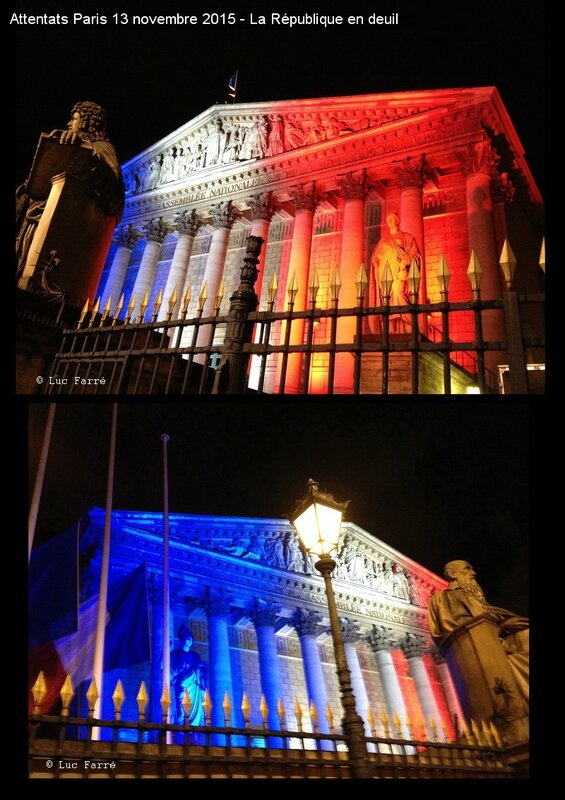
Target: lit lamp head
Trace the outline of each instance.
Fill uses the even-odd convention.
[[[335,500],[331,494],[321,491],[317,482],[309,478],[308,485],[308,493],[306,497],[298,501],[296,508],[290,519],[299,536],[302,543],[307,551],[315,554],[321,559],[331,558],[332,553],[337,549],[343,515],[350,501],[340,503]]]

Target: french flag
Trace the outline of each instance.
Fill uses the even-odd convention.
[[[69,674],[75,687],[92,678],[98,605],[98,595],[90,598],[78,606],[77,578],[78,574],[78,532],[75,528],[33,551],[30,563],[29,644],[29,660],[30,714],[33,708],[31,689],[40,671],[44,672],[47,691],[40,708],[40,714],[48,714],[56,705],[65,677]],[[150,660],[150,640],[146,568],[144,563],[108,586],[104,663],[104,672]]]

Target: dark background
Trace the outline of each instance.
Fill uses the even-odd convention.
[[[169,13],[236,12],[237,16],[275,11],[293,13],[317,12],[327,14],[400,13],[400,25],[284,28],[271,26],[114,26],[26,26],[8,25],[15,47],[16,81],[16,182],[21,182],[27,176],[40,132],[66,126],[72,105],[79,100],[93,100],[108,109],[110,138],[124,162],[217,102],[227,101],[227,79],[239,69],[238,102],[245,102],[491,85],[497,85],[524,146],[528,162],[543,193],[544,183],[544,0],[433,0],[389,0],[372,4],[350,2],[241,4],[160,1],[129,4],[57,2],[56,7],[36,0],[15,4],[15,11],[112,14],[127,9],[127,13]]]
[[[170,513],[247,516],[277,518],[293,511],[295,501],[304,495],[308,477],[315,478],[339,500],[351,499],[347,518],[406,555],[441,575],[445,562],[460,558],[471,561],[489,601],[523,614],[528,614],[529,579],[528,534],[530,527],[530,486],[539,472],[535,452],[530,454],[530,415],[538,442],[540,410],[525,401],[494,403],[473,398],[473,402],[411,400],[327,401],[311,398],[307,401],[257,402],[120,403],[119,410],[114,509],[160,511],[163,506],[161,433],[169,433]],[[111,404],[58,403],[36,539],[42,541],[76,522],[84,511],[94,504],[104,507],[111,415]],[[30,404],[30,492],[34,479],[47,411],[46,404]]]

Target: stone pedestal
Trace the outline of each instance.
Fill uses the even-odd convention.
[[[495,623],[485,619],[476,619],[452,632],[444,641],[440,649],[448,665],[456,687],[467,722],[473,719],[477,721],[494,719],[506,744],[513,745],[529,740],[529,720],[508,657],[501,644],[498,627]]]
[[[52,186],[28,252],[26,263],[18,285],[25,290],[33,279],[37,280],[42,267],[49,259],[50,251],[55,250],[61,263],[48,277],[49,287],[65,292],[73,305],[82,306],[87,299],[93,301],[113,235],[116,219],[103,213],[98,206],[90,184],[66,173],[62,173],[51,178]]]

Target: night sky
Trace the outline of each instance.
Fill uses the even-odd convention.
[[[84,9],[63,0],[55,5],[30,0],[16,9],[30,13],[95,11],[110,18],[108,25],[8,26],[15,43],[16,75],[16,182],[27,177],[40,132],[65,127],[72,105],[78,100],[94,100],[108,109],[110,136],[123,162],[215,103],[227,100],[227,79],[239,69],[238,101],[244,102],[470,86],[497,85],[524,146],[529,164],[543,193],[544,186],[544,2],[528,0],[433,0],[397,0],[367,5],[347,2],[244,4],[155,1],[146,0],[126,5],[129,13],[165,14],[179,11],[201,16],[203,11],[236,12],[238,17],[271,12],[341,14],[400,13],[400,26],[281,27],[244,24],[217,26],[115,26],[111,15],[122,10],[119,3],[97,2]]]
[[[170,512],[278,518],[293,510],[295,500],[303,496],[309,476],[316,479],[339,500],[351,499],[347,518],[440,575],[445,562],[461,557],[472,562],[489,601],[520,613],[528,614],[529,581],[528,534],[530,526],[530,486],[536,475],[531,473],[530,418],[538,441],[540,408],[525,401],[467,402],[415,399],[331,401],[304,400],[164,403],[121,403],[119,413],[114,509],[162,511],[162,433],[170,434]],[[92,505],[104,506],[111,412],[110,404],[60,403],[57,409],[36,538],[39,542],[70,526]],[[30,488],[34,478],[47,410],[45,404],[30,404]]]

